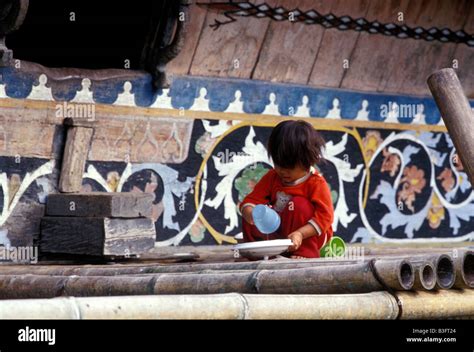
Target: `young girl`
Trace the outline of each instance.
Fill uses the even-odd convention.
[[[281,225],[275,233],[269,235],[268,239],[273,239],[290,238],[294,244],[289,248],[292,258],[317,258],[321,247],[332,237],[333,233],[332,227],[334,212],[329,188],[324,177],[311,167],[322,160],[321,153],[325,143],[319,133],[308,123],[304,121],[285,121],[278,124],[272,131],[268,144],[268,151],[273,161],[275,167],[267,172],[257,184],[252,192],[245,197],[240,208],[243,219],[243,231],[244,241],[249,242],[267,239],[267,235],[260,233],[254,224],[252,216],[252,209],[258,204],[270,205],[281,216]]]

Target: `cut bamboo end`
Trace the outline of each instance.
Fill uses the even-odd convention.
[[[428,262],[424,262],[420,267],[418,273],[420,282],[423,289],[428,290],[432,290],[435,288],[437,280],[436,271],[436,270],[433,264]]]
[[[413,266],[408,260],[404,259],[386,259],[382,260],[376,260],[374,264],[378,274],[386,286],[394,290],[411,290],[415,282],[415,271]]]
[[[437,284],[439,288],[444,289],[448,289],[452,288],[455,282],[456,277],[456,273],[454,269],[454,264],[452,259],[448,255],[442,254],[436,259],[435,263],[437,280]]]
[[[469,288],[474,288],[474,251],[462,251],[454,261],[454,263],[456,274],[455,282],[453,287],[458,289]]]
[[[474,288],[474,251],[470,251],[465,253],[464,260],[462,268],[462,276],[464,281],[469,288]]]
[[[405,290],[411,290],[414,284],[415,278],[413,266],[410,262],[406,260],[402,260],[400,264],[399,276],[399,280],[400,286]]]

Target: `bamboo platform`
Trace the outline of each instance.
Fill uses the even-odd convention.
[[[82,258],[68,259],[50,258],[35,265],[22,265],[3,263],[0,267],[0,319],[415,319],[474,318],[474,252],[470,243],[448,245],[413,245],[401,247],[373,245],[364,246],[364,258],[310,259],[294,260],[279,258],[266,261],[248,261],[244,259],[235,260],[229,246],[156,248],[141,258],[91,264]],[[422,264],[427,264],[431,272],[424,273]],[[431,284],[423,285],[424,280],[434,280]]]

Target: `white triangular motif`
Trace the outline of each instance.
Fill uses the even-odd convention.
[[[209,101],[206,97],[207,93],[207,89],[203,87],[200,89],[200,93],[198,98],[196,98],[191,108],[191,110],[200,111],[209,111]]]
[[[0,98],[8,98],[6,94],[5,87],[5,85],[0,83]]]
[[[269,96],[270,103],[268,104],[263,112],[263,114],[268,115],[280,115],[279,108],[278,110],[278,106],[276,103],[276,97],[275,93],[271,92]]]
[[[440,118],[440,119],[437,125],[440,126],[445,126],[444,120],[443,119],[441,115]]]
[[[87,78],[86,78],[82,80],[82,89],[76,93],[76,96],[71,101],[71,102],[76,103],[84,103],[91,104],[95,103],[95,102],[93,98],[93,93],[90,88],[91,86],[91,80]]]
[[[368,121],[369,119],[369,114],[370,112],[368,110],[369,103],[368,101],[364,99],[362,102],[362,109],[358,111],[356,118],[357,120],[361,120]]]
[[[389,123],[399,123],[398,116],[399,118],[399,105],[395,102],[389,102],[389,111],[388,111],[386,119],[385,118],[384,122]]]
[[[340,102],[338,98],[334,98],[333,102],[333,106],[331,110],[329,110],[328,115],[327,113],[326,118],[333,118],[338,119],[336,118],[341,118],[341,115]]]
[[[294,116],[297,117],[311,117],[310,113],[309,104],[309,100],[308,96],[304,95],[302,99],[302,105],[298,107],[298,108]]]
[[[54,101],[51,88],[49,88],[45,85],[47,84],[48,80],[47,76],[45,74],[41,74],[39,77],[39,83],[37,86],[33,86],[31,92],[27,98],[27,99],[36,100],[50,101]]]
[[[167,109],[173,109],[171,98],[169,94],[170,90],[166,88],[162,90],[162,94],[161,95],[157,95],[156,99],[152,105],[150,107],[154,108]]]
[[[130,106],[136,106],[135,103],[135,97],[133,93],[131,93],[132,88],[132,84],[130,81],[126,81],[123,86],[124,90],[124,92],[119,94],[117,98],[117,99],[113,105]]]
[[[415,114],[412,122],[414,123],[421,124],[426,124],[426,116],[424,113],[424,104],[417,104],[416,107],[416,114]]]
[[[229,105],[225,112],[236,113],[244,113],[243,106],[243,102],[241,99],[242,94],[240,90],[236,90],[235,94],[235,98]]]

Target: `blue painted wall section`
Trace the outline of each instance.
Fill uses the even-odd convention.
[[[199,112],[199,118],[192,121],[187,156],[180,162],[122,162],[106,160],[88,160],[83,183],[83,192],[98,191],[149,192],[155,195],[153,213],[158,235],[157,246],[196,244],[233,243],[241,231],[238,204],[272,165],[265,147],[276,117],[296,114],[303,117],[313,117],[313,124],[323,135],[327,142],[325,155],[327,163],[316,166],[325,176],[330,186],[336,211],[335,232],[349,242],[395,241],[472,240],[474,233],[474,194],[448,134],[440,126],[440,116],[433,99],[429,98],[364,93],[253,81],[182,77],[176,78],[169,90],[152,91],[150,77],[144,75],[130,81],[128,92],[123,79],[90,80],[94,103],[121,105],[123,94],[133,106],[167,109],[188,109]],[[26,244],[36,235],[35,224],[41,215],[47,194],[56,191],[60,162],[32,157],[18,165],[14,157],[0,154],[0,244]],[[0,69],[0,98],[28,99],[41,80],[37,74],[23,73],[10,69]],[[61,84],[49,78],[43,90],[46,101],[50,90],[53,102],[70,101],[83,89],[83,81],[77,78]],[[418,117],[383,116],[382,112],[390,104],[424,106]],[[32,228],[29,234],[19,233],[13,222],[26,209],[31,210]],[[265,113],[262,117],[251,122],[240,121],[239,116]],[[365,125],[348,127],[348,120],[365,121]],[[403,124],[405,128],[373,123],[381,121]],[[166,116],[161,109],[154,121]],[[332,120],[332,124],[319,125],[325,119]],[[209,112],[222,112],[218,119]]]

